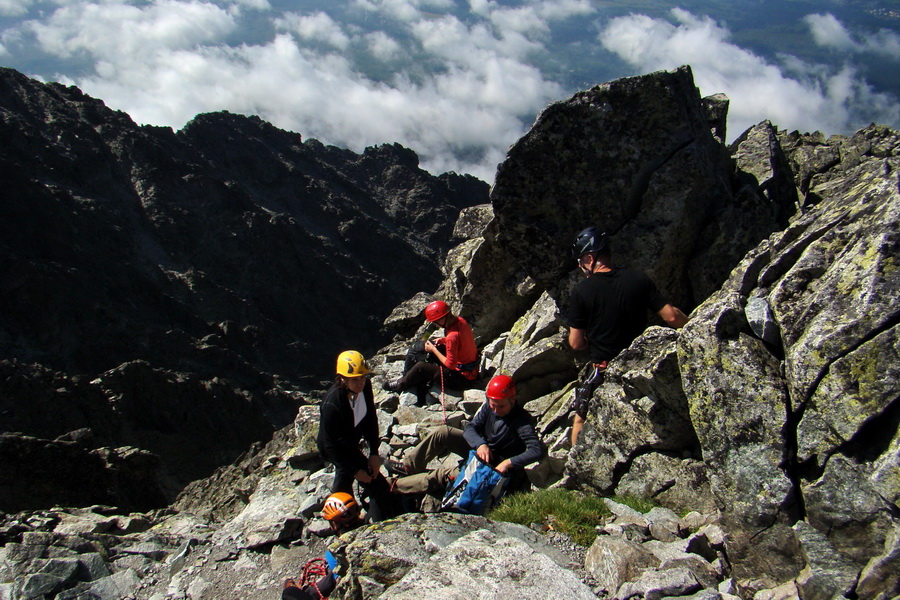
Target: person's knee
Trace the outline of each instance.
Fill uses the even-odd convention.
[[[437,435],[443,439],[448,439],[454,435],[454,428],[450,426],[446,425],[441,425],[436,428],[437,432]]]

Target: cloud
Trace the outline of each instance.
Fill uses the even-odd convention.
[[[402,22],[411,22],[424,17],[423,12],[431,10],[440,11],[452,9],[454,5],[454,0],[353,0],[353,5],[367,12],[379,13]]]
[[[322,42],[339,49],[346,50],[350,43],[350,39],[344,32],[340,25],[334,21],[325,12],[317,12],[311,15],[306,16],[295,13],[287,13],[282,17],[275,19],[274,23],[277,29],[290,31],[305,40]]]
[[[595,13],[596,11],[589,0],[557,0],[553,1],[543,1],[535,3],[538,13],[544,18],[552,20],[560,20],[578,16],[587,16]]]
[[[401,44],[382,31],[376,31],[364,35],[364,39],[367,45],[370,55],[383,62],[389,62],[397,59],[401,57],[403,50]]]
[[[882,29],[875,32],[865,32],[861,34],[862,40],[858,41],[851,33],[837,18],[830,14],[812,14],[804,17],[804,21],[807,25],[815,43],[821,47],[862,54],[866,53],[878,55],[900,61],[900,34],[887,29]]]
[[[900,105],[895,98],[875,92],[851,65],[832,67],[810,65],[788,57],[782,66],[771,64],[759,56],[730,42],[730,31],[707,17],[697,17],[685,10],[675,9],[670,12],[673,22],[637,15],[611,19],[597,36],[604,48],[615,53],[640,73],[672,68],[685,64],[691,65],[696,83],[704,95],[723,91],[731,100],[728,120],[730,137],[735,137],[749,127],[765,119],[783,128],[805,131],[821,130],[827,133],[848,132],[873,120],[894,125],[900,119]]]
[[[828,47],[840,50],[856,51],[857,46],[844,26],[831,14],[814,14],[812,15],[807,15],[804,19],[808,26],[816,44],[823,47]]]
[[[234,17],[226,11],[209,3],[194,1],[159,0],[143,7],[137,7],[118,1],[99,3],[76,3],[60,8],[44,21],[32,20],[24,26],[35,35],[42,50],[59,57],[70,57],[77,53],[85,53],[99,59],[116,62],[131,57],[138,57],[158,51],[193,47],[201,43],[218,40],[235,29]]]
[[[32,0],[0,0],[0,16],[14,17],[23,15],[27,13],[29,8],[33,4]]]
[[[564,70],[551,54],[552,44],[560,44],[556,22],[597,14],[590,0],[469,0],[468,4],[451,0],[355,0],[343,6],[319,0],[317,10],[274,10],[268,0],[53,0],[57,9],[3,30],[0,56],[40,56],[41,62],[78,67],[62,74],[42,73],[41,77],[75,85],[114,108],[127,112],[138,122],[180,128],[198,113],[222,110],[257,115],[279,127],[356,151],[373,144],[398,142],[416,151],[427,170],[467,172],[490,182],[509,145],[522,136],[536,114],[550,102],[572,93],[536,66],[549,61],[554,74]],[[730,125],[733,134],[766,118],[783,127],[845,132],[862,117],[892,124],[900,122],[896,99],[871,89],[852,64],[827,67],[781,56],[777,65],[733,44],[725,26],[682,10],[674,10],[669,21],[636,15],[609,20],[600,32],[599,41],[640,73],[692,64],[698,86],[707,94],[722,91],[732,97]],[[825,15],[807,22],[836,40],[842,26]],[[843,43],[861,44],[848,32]]]
[[[268,0],[232,0],[233,5],[242,6],[252,9],[257,10],[269,10],[272,8]]]
[[[467,25],[452,16],[430,16],[403,23],[404,42],[379,31],[364,33],[322,12],[273,15],[276,36],[264,43],[229,46],[222,42],[240,27],[236,14],[207,4],[169,0],[137,8],[118,2],[103,5],[79,4],[61,8],[44,21],[28,24],[44,50],[61,56],[83,53],[93,58],[93,73],[63,82],[74,84],[117,109],[125,110],[137,122],[179,127],[199,113],[222,110],[258,115],[280,127],[357,151],[374,144],[398,142],[417,151],[424,167],[435,173],[449,170],[470,173],[490,182],[509,145],[524,133],[526,120],[564,92],[527,61],[526,56],[543,48],[505,23],[506,30],[484,22]],[[370,78],[360,68],[358,51],[370,51],[366,56],[392,62],[400,69],[389,80]],[[407,64],[406,53],[413,51],[417,56]],[[103,29],[122,31],[103,37]]]

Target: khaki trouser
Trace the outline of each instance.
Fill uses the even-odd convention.
[[[405,466],[413,475],[397,478],[394,489],[402,493],[442,493],[451,478],[455,477],[458,472],[458,466],[446,467],[440,467],[432,471],[425,471],[429,462],[435,458],[451,452],[465,458],[471,449],[463,436],[463,430],[447,426],[440,426],[433,429],[403,460]]]

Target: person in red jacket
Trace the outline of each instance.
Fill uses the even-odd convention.
[[[416,362],[402,377],[385,382],[382,387],[386,390],[399,392],[415,387],[421,404],[429,387],[440,382],[443,377],[443,386],[456,389],[465,389],[470,383],[478,378],[478,353],[471,328],[464,318],[453,314],[445,301],[437,300],[425,307],[425,315],[428,322],[436,324],[444,329],[444,336],[424,342],[424,350],[431,355],[430,360]]]

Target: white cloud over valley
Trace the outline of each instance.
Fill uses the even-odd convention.
[[[598,38],[605,48],[617,54],[639,72],[672,69],[684,64],[691,65],[696,83],[704,96],[723,91],[729,98],[729,138],[766,118],[782,128],[804,131],[822,130],[829,133],[845,131],[859,123],[861,114],[876,122],[897,123],[900,118],[900,106],[896,97],[874,91],[849,64],[827,69],[822,65],[810,65],[791,57],[782,57],[782,64],[776,64],[730,42],[730,30],[708,17],[699,17],[681,9],[672,9],[672,22],[636,14],[612,19],[602,30]]]
[[[318,9],[282,11],[267,0],[204,1],[200,0],[59,0],[37,4],[23,0],[0,0],[0,15],[18,18],[0,32],[0,57],[7,65],[40,57],[41,71],[25,73],[73,84],[140,122],[181,127],[198,113],[222,110],[258,115],[277,126],[360,152],[367,145],[398,142],[415,150],[431,172],[469,172],[490,182],[508,147],[523,135],[541,108],[578,90],[564,76],[592,60],[600,70],[615,62],[620,72],[599,70],[587,76],[599,81],[690,64],[702,93],[725,92],[731,99],[730,134],[766,118],[784,128],[841,132],[863,119],[900,126],[897,97],[871,87],[852,62],[812,64],[788,55],[766,59],[733,43],[726,25],[679,8],[664,18],[632,14],[609,19],[589,0],[524,0],[520,2],[429,0],[351,0],[345,3],[316,2]],[[803,21],[813,43],[858,55],[875,51],[870,39],[850,30],[832,15],[811,14]],[[885,30],[875,34],[884,57],[897,45],[897,33]],[[565,35],[582,35],[569,46]]]
[[[831,14],[808,14],[804,19],[816,44],[823,47],[841,51],[865,54],[881,55],[896,60],[900,60],[900,34],[887,29],[880,29],[874,32],[866,32],[861,35],[855,35],[849,30],[835,17]]]

